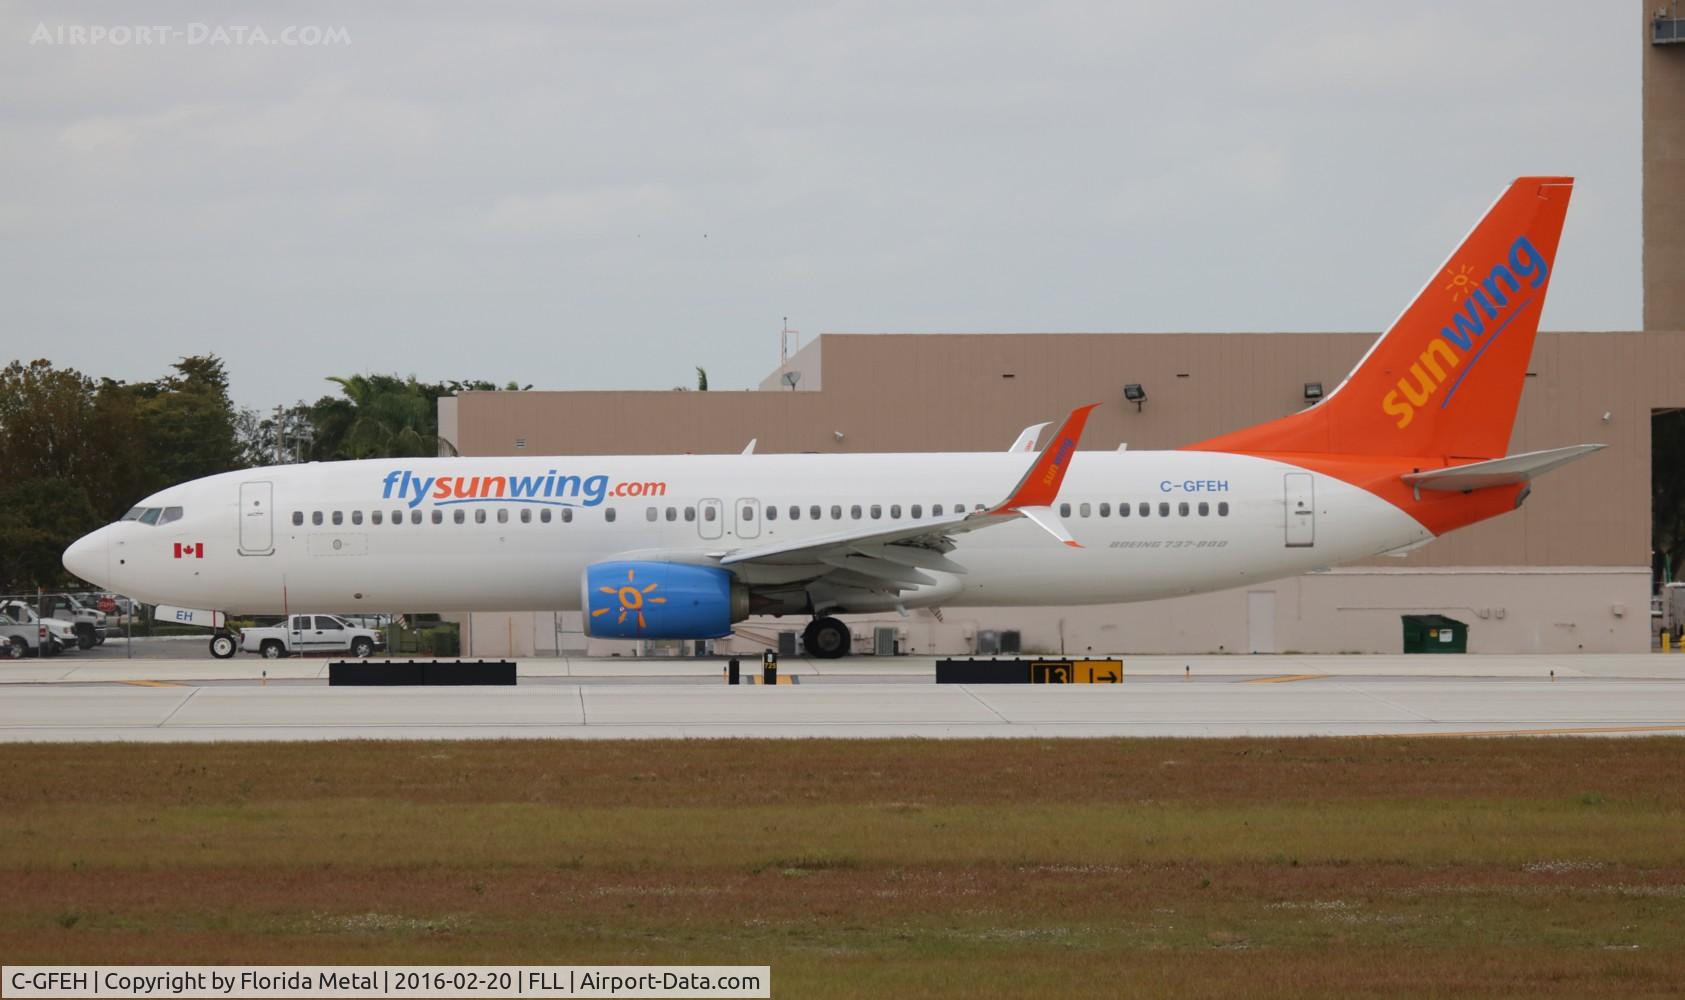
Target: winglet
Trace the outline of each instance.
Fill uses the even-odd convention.
[[[1074,409],[1054,434],[1035,462],[1005,500],[995,506],[988,513],[1010,513],[1029,507],[1050,507],[1056,499],[1089,415],[1100,404],[1092,404]]]
[[[1041,432],[1049,425],[1044,422],[1025,428],[1006,451],[1010,453],[1034,451],[1036,442]]]

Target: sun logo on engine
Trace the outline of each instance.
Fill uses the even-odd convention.
[[[634,617],[638,628],[642,629],[647,626],[643,611],[646,604],[666,604],[666,598],[658,596],[649,596],[660,587],[658,583],[651,583],[640,588],[635,581],[635,570],[628,568],[625,585],[619,586],[599,586],[600,593],[615,595],[619,606],[618,624],[625,624],[630,616]],[[613,612],[614,607],[602,607],[592,611],[590,615],[594,618]]]

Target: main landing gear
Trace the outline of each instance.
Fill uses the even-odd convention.
[[[849,653],[851,641],[850,631],[844,623],[833,617],[817,617],[807,626],[803,633],[803,645],[808,654],[817,658],[832,659],[843,657]]]
[[[219,659],[228,659],[233,658],[237,650],[237,644],[233,635],[225,629],[219,629],[213,635],[210,640],[209,646],[212,657]]]

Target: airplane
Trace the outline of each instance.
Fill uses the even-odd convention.
[[[1172,451],[1077,451],[1091,405],[1074,409],[1032,457],[1041,424],[1000,453],[710,455],[378,459],[242,469],[169,487],[68,547],[63,564],[81,579],[149,603],[213,610],[212,654],[232,657],[236,645],[216,613],[285,613],[296,608],[353,612],[581,610],[590,636],[625,639],[721,637],[750,615],[802,616],[807,653],[827,659],[848,654],[851,634],[838,615],[977,605],[1071,605],[1140,601],[1226,589],[1416,547],[1522,505],[1536,476],[1603,447],[1591,444],[1506,455],[1573,182],[1567,177],[1522,177],[1508,187],[1336,390],[1302,411]]]

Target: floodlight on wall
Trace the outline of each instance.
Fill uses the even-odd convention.
[[[1306,382],[1303,386],[1303,395],[1304,399],[1313,403],[1323,398],[1324,394],[1323,386],[1321,382]]]
[[[1137,407],[1139,413],[1147,396],[1142,385],[1137,383],[1125,384],[1123,391],[1126,401],[1135,402]]]

